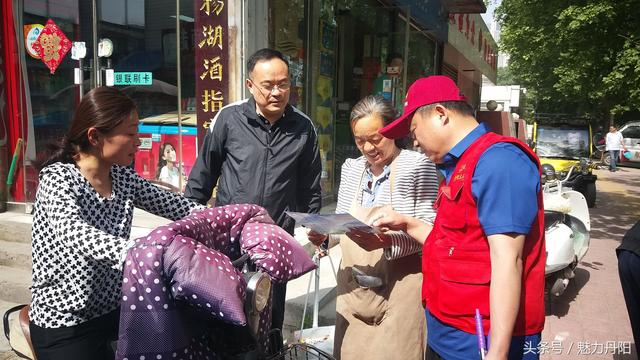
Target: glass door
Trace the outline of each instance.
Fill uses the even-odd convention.
[[[107,81],[130,96],[136,102],[141,123],[140,129],[141,145],[137,154],[134,167],[142,177],[178,192],[182,191],[191,168],[195,162],[197,152],[196,133],[195,98],[194,35],[193,0],[184,0],[179,3],[184,12],[179,15],[180,31],[180,40],[176,37],[177,19],[177,0],[99,0],[99,21],[97,25],[99,42],[112,48],[111,54],[98,46],[98,59],[102,72],[102,86]]]
[[[335,152],[335,179],[339,182],[341,165],[346,158],[356,158],[361,155],[353,140],[349,120],[351,109],[359,100],[368,95],[379,95],[391,101],[399,112],[401,112],[405,94],[407,73],[406,68],[408,49],[408,28],[402,18],[399,7],[387,7],[374,0],[356,2],[349,0],[337,0],[338,49],[337,64],[338,79],[336,91]]]
[[[71,51],[61,56],[50,52],[47,57],[58,57],[59,65],[53,74],[32,46],[49,20],[53,21],[58,27],[60,31],[50,39],[56,42],[65,37],[72,42],[84,41],[88,50],[93,46],[92,37],[93,27],[92,2],[83,0],[25,0],[21,2],[14,2],[18,7],[14,8],[14,13],[19,14],[16,28],[24,42],[18,45],[25,51],[21,54],[22,84],[24,84],[25,102],[22,106],[22,136],[24,141],[22,162],[23,166],[16,176],[14,184],[22,191],[13,191],[10,201],[31,203],[35,200],[38,178],[37,160],[43,160],[42,155],[48,144],[59,139],[65,134],[80,96],[80,87],[74,83],[74,71],[78,62],[71,59]],[[85,88],[91,88],[88,80]]]
[[[136,103],[141,121],[140,129],[142,144],[134,165],[137,171],[145,178],[164,183],[176,191],[182,190],[196,155],[194,80],[193,22],[194,0],[180,1],[182,11],[177,21],[177,0],[25,0],[16,13],[23,13],[17,28],[24,28],[23,68],[26,99],[23,121],[24,157],[22,171],[18,176],[24,187],[10,201],[32,203],[35,199],[38,170],[35,165],[43,158],[47,145],[61,138],[69,127],[74,111],[82,96],[96,86],[114,86],[132,97]],[[61,33],[73,43],[83,42],[86,53],[83,59],[72,58],[72,51],[61,55],[59,65],[53,74],[31,46],[50,19],[57,25]],[[162,167],[171,167],[164,179],[160,179]],[[180,39],[175,35],[178,22],[180,27]],[[167,156],[159,155],[166,149]],[[180,99],[178,86],[182,86]]]

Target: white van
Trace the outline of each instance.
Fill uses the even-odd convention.
[[[629,162],[640,163],[640,120],[635,122],[630,122],[619,128],[619,130],[622,134],[624,139],[624,143],[627,150],[631,152],[632,156]],[[621,163],[624,164],[624,162]]]

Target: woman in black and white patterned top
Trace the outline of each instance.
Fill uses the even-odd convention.
[[[195,208],[202,207],[178,195],[164,191],[138,176],[129,166],[132,162],[140,142],[138,138],[138,118],[135,105],[131,99],[114,88],[102,87],[89,91],[79,104],[66,137],[40,173],[40,182],[36,198],[33,228],[33,276],[31,308],[29,313],[31,334],[36,357],[40,359],[113,359],[114,355],[109,343],[117,338],[119,297],[122,278],[119,260],[126,249],[130,233],[134,208],[139,207],[158,215],[175,220],[187,215]]]

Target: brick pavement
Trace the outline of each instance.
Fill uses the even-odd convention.
[[[545,360],[554,359],[603,359],[626,360],[636,359],[630,325],[619,280],[615,249],[619,244],[624,234],[640,217],[640,168],[621,168],[618,172],[612,173],[607,170],[597,170],[597,206],[591,210],[591,239],[589,251],[576,269],[576,275],[563,295],[559,298],[551,297],[547,303],[547,312],[545,329],[543,333],[543,343],[547,344],[547,353],[540,358]],[[615,351],[611,342],[615,342],[616,349],[619,344],[632,347],[630,351]]]

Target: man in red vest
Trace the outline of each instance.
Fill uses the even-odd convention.
[[[375,226],[406,231],[419,242],[424,242],[422,299],[427,320],[430,359],[539,359],[541,334],[544,324],[544,276],[545,258],[544,235],[544,215],[540,185],[540,164],[534,153],[525,145],[514,138],[497,135],[475,119],[473,110],[452,80],[444,76],[433,76],[417,80],[408,91],[402,116],[379,131],[385,137],[396,138],[411,134],[415,145],[419,146],[438,167],[444,178],[436,201],[437,217],[433,226],[391,211],[374,222]],[[483,331],[488,348],[486,356],[480,354],[475,317],[476,309],[481,313]]]

